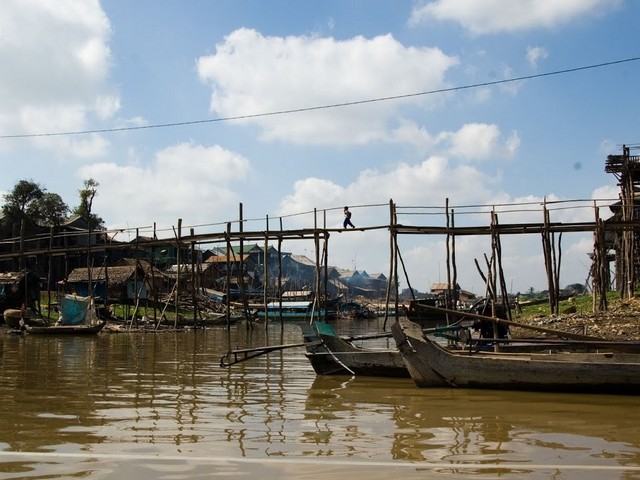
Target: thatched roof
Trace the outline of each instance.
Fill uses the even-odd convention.
[[[134,277],[137,270],[135,266],[126,265],[124,266],[115,266],[106,268],[102,267],[94,267],[89,270],[88,268],[79,268],[75,269],[68,275],[67,282],[71,283],[78,282],[89,282],[89,271],[91,271],[91,281],[104,281],[108,278],[109,283],[116,284],[122,284]],[[143,276],[142,272],[138,270],[140,276]]]
[[[164,277],[164,275],[157,267],[153,269],[151,263],[146,260],[140,259],[137,260],[132,258],[122,258],[113,266],[108,268],[111,269],[115,267],[120,266],[135,266],[137,262],[140,266],[147,276],[151,276],[153,273],[153,277]]]

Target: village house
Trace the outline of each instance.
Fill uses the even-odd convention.
[[[82,268],[72,270],[63,284],[65,293],[83,296],[93,296],[102,298],[110,303],[131,304],[140,299],[148,298],[149,287],[144,270],[138,265],[122,265],[122,266]]]

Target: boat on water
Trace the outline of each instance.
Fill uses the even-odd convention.
[[[60,305],[60,316],[58,320],[54,325],[44,326],[36,326],[25,324],[24,329],[28,334],[71,335],[90,335],[99,333],[106,325],[106,320],[100,320],[95,313],[92,298],[69,294],[59,299]]]
[[[344,319],[350,319],[354,320],[365,319],[371,319],[377,316],[375,311],[371,308],[365,305],[355,302],[347,302],[339,305],[337,313],[337,318]]]
[[[59,325],[59,324],[48,326],[33,326],[28,324],[24,326],[26,332],[30,334],[51,335],[93,335],[99,333],[105,326],[107,322],[103,320],[98,323],[90,325]]]
[[[564,341],[561,345],[548,345],[543,349],[521,353],[514,351],[496,351],[485,349],[449,350],[425,335],[419,325],[406,318],[400,318],[391,328],[395,341],[409,373],[418,387],[456,387],[490,389],[597,393],[640,394],[640,344],[636,342],[593,341],[583,340]]]
[[[399,351],[395,348],[365,348],[357,346],[353,342],[358,339],[369,339],[389,337],[389,334],[374,335],[358,337],[348,340],[337,335],[332,326],[325,322],[315,321],[311,324],[305,324],[301,326],[303,333],[304,345],[306,350],[305,354],[317,375],[345,375],[399,377],[407,378],[410,376]]]
[[[255,313],[258,319],[263,320],[267,319],[272,320],[278,320],[281,318],[286,321],[304,320],[309,321],[313,318],[324,318],[324,310],[315,308],[313,301],[275,301],[267,304],[265,309],[259,310]]]

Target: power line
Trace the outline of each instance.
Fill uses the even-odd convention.
[[[0,139],[8,139],[80,135],[163,128],[232,121],[298,113],[360,105],[436,94],[445,93],[515,82],[545,77],[560,75],[638,61],[640,57],[633,57],[625,59],[578,67],[493,81],[472,84],[413,93],[338,103],[316,106],[234,116],[179,122],[123,127],[74,131],[26,134],[0,135]]]

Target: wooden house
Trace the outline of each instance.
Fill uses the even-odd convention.
[[[26,306],[36,313],[39,309],[40,287],[40,281],[37,275],[31,271],[23,271],[19,272],[8,272],[0,273],[0,313],[7,309],[19,309],[26,302]]]
[[[137,299],[147,299],[149,290],[144,271],[139,265],[123,265],[109,267],[77,268],[71,271],[64,283],[65,293],[74,293],[80,296],[87,296],[91,295],[105,299],[112,303],[131,304]]]

